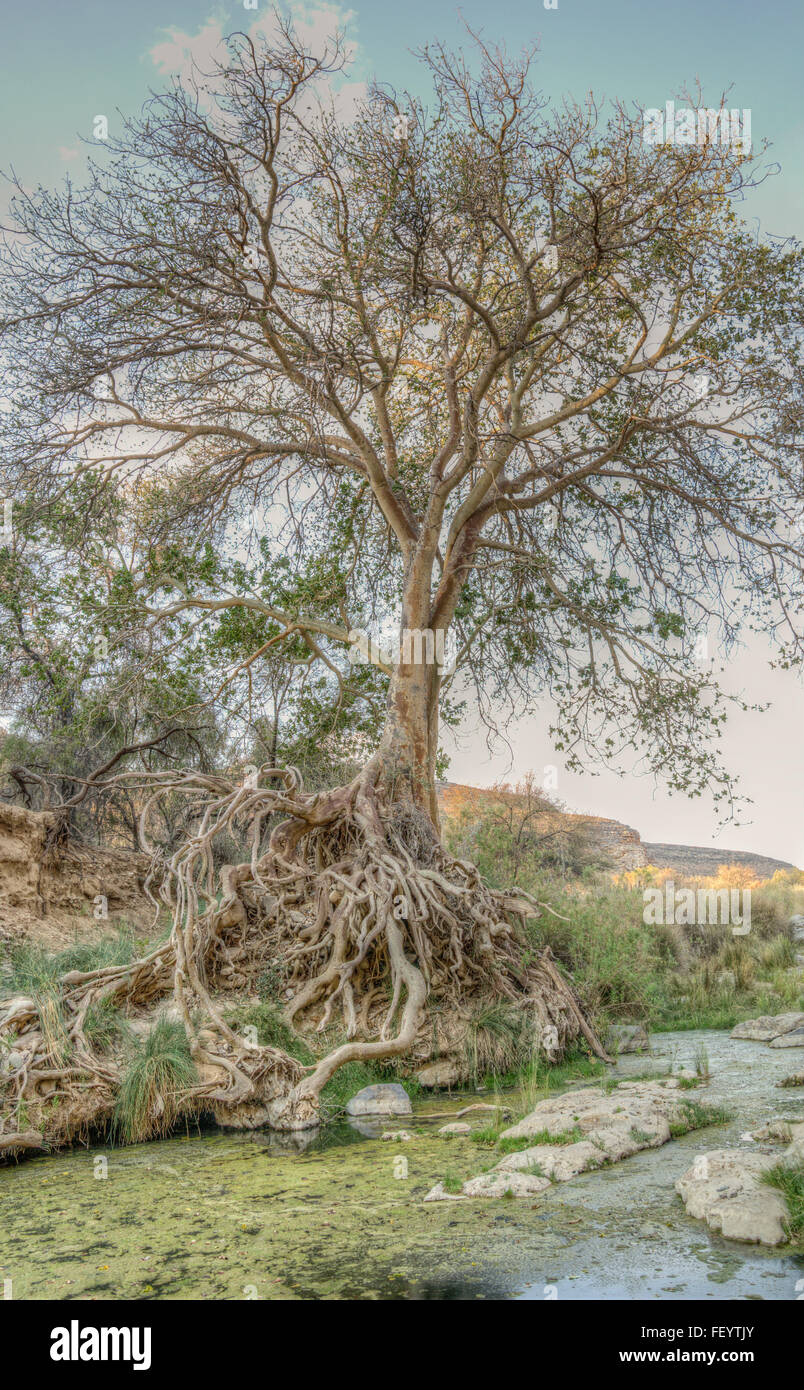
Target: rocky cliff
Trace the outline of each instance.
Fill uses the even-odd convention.
[[[621,872],[642,867],[649,863],[639,832],[617,820],[565,812],[550,812],[572,829],[583,831],[589,841],[612,866]],[[498,792],[443,781],[438,787],[439,807],[444,824],[459,819],[464,812],[480,811]],[[505,792],[512,800],[521,802],[523,798],[514,792]]]
[[[745,851],[736,851],[715,847],[697,847],[682,845],[642,842],[650,864],[671,870],[681,878],[701,878],[714,876],[722,864],[737,865],[749,869],[760,879],[770,878],[777,870],[789,870],[797,867],[790,863]]]
[[[796,866],[784,861],[744,851],[649,842],[643,842],[638,831],[614,819],[560,812],[554,813],[572,827],[583,830],[591,844],[610,862],[613,869],[622,873],[649,865],[670,870],[680,878],[702,878],[716,875],[720,866],[736,864],[750,869],[760,878],[769,878],[778,870],[789,870]],[[498,792],[444,781],[438,788],[439,802],[443,823],[458,819],[464,811],[480,810]],[[523,800],[514,792],[505,792],[515,800]]]

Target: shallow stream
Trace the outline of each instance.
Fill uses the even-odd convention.
[[[697,1045],[706,1047],[713,1077],[697,1097],[730,1108],[735,1119],[554,1187],[531,1202],[506,1200],[421,1204],[425,1193],[449,1171],[462,1180],[482,1170],[490,1154],[465,1138],[436,1135],[445,1113],[488,1096],[467,1095],[421,1099],[408,1120],[382,1121],[376,1129],[406,1127],[413,1141],[393,1144],[360,1133],[345,1122],[329,1125],[310,1143],[267,1133],[204,1132],[124,1149],[81,1149],[0,1169],[0,1287],[17,1299],[454,1299],[511,1297],[529,1299],[797,1299],[804,1274],[804,1257],[725,1241],[686,1215],[673,1183],[703,1150],[741,1144],[741,1135],[774,1118],[804,1119],[804,1090],[777,1088],[777,1080],[802,1066],[802,1051],[733,1040],[725,1032],[656,1033],[651,1057],[623,1057],[614,1074],[634,1075],[692,1064]]]

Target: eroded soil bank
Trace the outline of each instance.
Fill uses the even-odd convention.
[[[327,1127],[305,1151],[289,1136],[211,1132],[123,1149],[78,1150],[0,1170],[0,1279],[17,1299],[299,1299],[318,1298],[413,1299],[500,1298],[796,1299],[796,1281],[804,1277],[804,1256],[725,1242],[687,1216],[672,1187],[697,1151],[740,1144],[740,1135],[775,1117],[804,1119],[804,1092],[776,1088],[798,1056],[710,1031],[655,1035],[653,1058],[625,1057],[614,1075],[633,1075],[691,1064],[699,1044],[707,1049],[713,1077],[695,1096],[733,1111],[731,1123],[696,1133],[550,1189],[535,1200],[421,1204],[425,1193],[448,1173],[463,1179],[481,1170],[488,1153],[466,1138],[437,1136],[439,1117],[479,1097],[428,1098],[415,1103],[408,1144],[383,1142],[340,1123]]]

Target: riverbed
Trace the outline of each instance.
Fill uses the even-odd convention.
[[[731,1109],[735,1118],[562,1184],[531,1199],[422,1204],[425,1193],[448,1173],[464,1180],[489,1163],[489,1153],[464,1137],[445,1138],[435,1133],[446,1113],[491,1096],[472,1093],[418,1100],[412,1117],[358,1130],[343,1120],[324,1127],[313,1139],[211,1130],[124,1149],[81,1149],[0,1169],[0,1292],[17,1299],[372,1299],[796,1299],[804,1288],[804,1255],[727,1242],[687,1215],[673,1185],[702,1150],[746,1144],[740,1136],[774,1118],[804,1119],[804,1090],[777,1088],[780,1078],[801,1067],[802,1052],[731,1039],[727,1033],[700,1031],[653,1035],[651,1057],[623,1057],[613,1074],[640,1075],[693,1064],[697,1047],[705,1047],[713,1076],[695,1097]],[[403,1126],[414,1136],[407,1144],[381,1141],[378,1130]],[[516,1107],[516,1092],[501,1098]]]

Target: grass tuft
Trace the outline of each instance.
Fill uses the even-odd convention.
[[[733,1117],[729,1111],[722,1107],[705,1104],[689,1100],[683,1100],[682,1105],[684,1118],[670,1122],[670,1132],[672,1137],[677,1138],[703,1127],[728,1123]]]
[[[10,948],[0,972],[0,993],[33,993],[45,987],[53,987],[61,976],[72,971],[86,972],[112,965],[127,965],[134,959],[137,949],[137,942],[130,928],[122,926],[117,933],[103,937],[96,941],[78,942],[58,952],[51,952],[35,942],[25,941]]]
[[[197,1076],[183,1024],[160,1017],[145,1038],[133,1040],[131,1056],[122,1080],[112,1122],[112,1138],[115,1143],[128,1144],[167,1134],[174,1125],[179,1111],[180,1092],[193,1084]]]
[[[761,1182],[775,1189],[781,1193],[786,1203],[789,1215],[788,1226],[791,1239],[798,1242],[804,1240],[804,1161],[800,1160],[793,1162],[782,1161],[761,1174]]]
[[[502,1001],[485,1002],[474,1011],[469,1020],[465,1044],[465,1055],[472,1081],[476,1085],[485,1078],[502,1078],[519,1073],[535,1060],[538,1050],[533,1020],[529,1013]]]
[[[262,1046],[268,1046],[280,1049],[307,1065],[315,1059],[305,1040],[286,1023],[275,1004],[265,999],[257,1004],[231,1011],[227,1015],[227,1020],[235,1031],[248,1027],[255,1027],[258,1043]]]
[[[98,1052],[108,1051],[130,1035],[128,1025],[119,1008],[111,998],[104,997],[89,1006],[84,1022],[84,1033],[87,1039]]]

